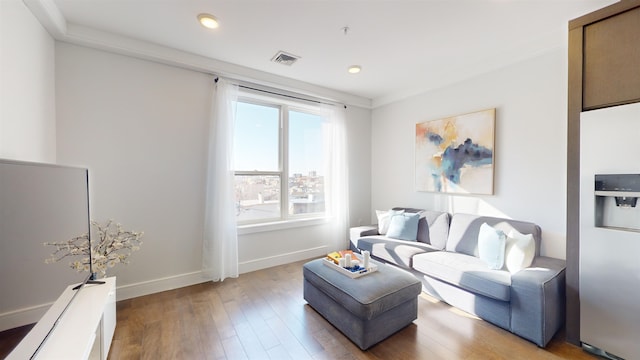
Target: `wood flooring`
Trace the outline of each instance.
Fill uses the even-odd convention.
[[[506,331],[460,311],[423,294],[419,298],[418,320],[404,329],[366,351],[362,351],[304,302],[302,290],[302,265],[304,261],[243,274],[238,279],[227,279],[220,283],[206,283],[117,302],[117,325],[109,356],[112,359],[298,359],[429,359],[464,360],[485,359],[597,359],[579,348],[564,342],[563,333],[557,334],[545,350]]]

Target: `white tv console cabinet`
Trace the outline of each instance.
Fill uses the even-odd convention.
[[[116,292],[116,277],[102,279],[106,284],[86,284],[60,319],[46,341],[33,359],[63,359],[67,360],[82,359],[97,359],[106,360],[108,355],[116,324],[116,310],[115,306]],[[70,285],[35,326],[9,355],[6,360],[17,360],[30,359],[55,322],[61,312],[74,294],[74,285]]]

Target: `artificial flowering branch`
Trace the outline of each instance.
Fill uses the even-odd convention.
[[[85,256],[79,260],[70,261],[69,266],[79,272],[90,270],[89,261],[91,257],[93,271],[98,272],[105,276],[108,268],[112,268],[117,264],[122,263],[126,264],[129,263],[128,259],[132,252],[138,250],[142,244],[141,238],[144,232],[125,231],[120,224],[110,220],[104,225],[92,220],[91,223],[92,236],[91,241],[94,246],[90,250],[88,234],[84,234],[65,241],[44,243],[45,246],[54,246],[55,250],[45,262],[50,263],[58,262],[70,256]]]

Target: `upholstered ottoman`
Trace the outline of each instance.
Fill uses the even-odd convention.
[[[304,298],[308,303],[312,307],[360,348],[365,350],[393,334],[408,325],[417,318],[417,297],[421,291],[421,283],[413,276],[404,271],[389,265],[378,264],[378,271],[358,278],[353,279],[323,264],[323,259],[317,259],[304,264],[303,268],[304,286]]]

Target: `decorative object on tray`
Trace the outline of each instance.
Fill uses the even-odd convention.
[[[377,265],[371,263],[370,258],[370,253],[367,251],[363,251],[362,255],[362,259],[359,259],[357,255],[351,250],[345,250],[337,252],[333,252],[327,255],[323,262],[325,265],[335,270],[352,278],[357,278],[377,271]]]
[[[93,249],[91,249],[92,270],[99,272],[104,277],[108,268],[112,268],[119,263],[128,263],[128,258],[133,251],[137,251],[142,243],[140,239],[143,236],[144,232],[125,231],[120,224],[110,220],[104,225],[92,220],[91,227],[93,232],[92,239]],[[68,265],[79,272],[90,270],[89,261],[89,239],[87,233],[68,240],[56,242],[47,242],[43,244],[46,246],[53,246],[57,249],[50,255],[52,256],[44,261],[47,263],[55,263],[69,256],[87,256],[77,260],[72,260]]]

